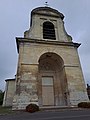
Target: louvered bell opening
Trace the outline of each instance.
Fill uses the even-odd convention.
[[[43,25],[43,38],[46,39],[51,39],[55,40],[56,39],[54,25],[50,22],[44,22]]]

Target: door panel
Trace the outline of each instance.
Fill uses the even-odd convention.
[[[43,105],[54,105],[54,96],[53,83],[53,77],[42,77],[42,95]],[[45,78],[46,78],[46,79],[45,80]]]
[[[48,86],[52,85],[53,87],[53,77],[42,77],[42,85],[47,86]]]

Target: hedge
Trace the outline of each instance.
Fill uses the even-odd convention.
[[[78,104],[78,107],[83,108],[90,108],[90,102],[82,102]]]

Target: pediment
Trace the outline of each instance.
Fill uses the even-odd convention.
[[[33,9],[31,13],[31,15],[36,14],[46,15],[51,16],[59,17],[63,20],[64,19],[64,15],[56,10],[52,8],[48,7],[40,7]]]

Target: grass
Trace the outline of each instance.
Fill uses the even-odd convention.
[[[15,113],[14,110],[13,112],[11,107],[4,107],[0,106],[0,115],[7,114]]]

